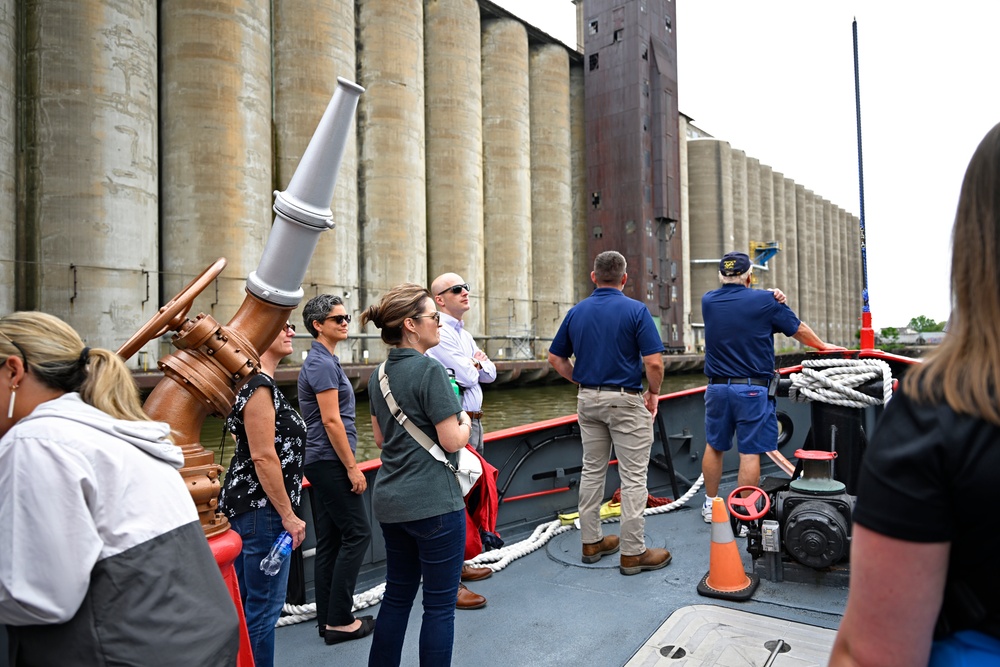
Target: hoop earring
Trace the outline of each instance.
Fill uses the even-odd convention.
[[[17,385],[11,387],[10,397],[8,410],[7,414],[7,418],[11,419],[13,416],[15,405]]]

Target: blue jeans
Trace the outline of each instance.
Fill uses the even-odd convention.
[[[419,641],[419,660],[422,667],[451,665],[454,636],[454,622],[458,589],[464,556],[466,519],[464,510],[404,523],[381,523],[386,549],[386,587],[379,613],[369,657],[369,667],[399,666],[401,658],[402,647],[411,607],[423,577],[423,613]]]
[[[236,570],[254,660],[256,667],[269,667],[273,666],[275,626],[285,601],[290,568],[290,559],[286,559],[278,573],[271,577],[260,570],[260,562],[268,553],[283,528],[280,515],[269,505],[263,508],[240,514],[230,519],[231,528],[241,537],[243,544],[242,551],[233,563]]]

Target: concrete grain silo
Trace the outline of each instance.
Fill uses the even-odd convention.
[[[682,309],[682,317],[683,325],[682,334],[685,345],[683,352],[686,354],[695,352],[695,337],[692,325],[692,287],[691,283],[692,269],[691,258],[689,189],[690,185],[689,168],[689,125],[686,116],[679,115],[679,156],[681,219],[681,255],[686,261],[681,261],[682,287],[681,300],[683,304]]]
[[[799,288],[799,244],[796,196],[797,189],[794,181],[789,178],[782,178],[780,174],[775,172],[775,178],[781,178],[784,203],[784,240],[783,251],[785,262],[785,283],[788,287],[789,293],[789,305],[802,318],[802,308],[803,296]],[[789,340],[788,344],[798,348],[802,346],[797,341]]]
[[[18,60],[16,50],[15,0],[1,0],[0,5],[0,217],[4,222],[0,227],[0,313],[9,313],[15,309],[16,237],[17,204],[16,199],[16,122],[16,85],[17,77],[16,64]]]
[[[758,214],[760,221],[761,232],[759,241],[766,243],[772,243],[778,240],[775,234],[773,190],[772,176],[773,170],[769,165],[758,164],[759,196]],[[767,263],[767,271],[762,272],[763,281],[760,286],[767,288],[772,288],[778,286],[776,282],[776,264],[781,261],[780,255],[776,255]],[[775,343],[780,345],[780,339]]]
[[[404,282],[427,284],[423,14],[422,0],[359,0],[357,6],[358,38],[363,47],[359,55],[359,84],[367,89],[360,99],[358,112],[359,162],[360,271],[362,292],[361,308],[376,303],[387,289]],[[373,361],[386,353],[381,342],[370,346]]]
[[[838,205],[831,204],[831,232],[832,240],[831,249],[832,253],[831,258],[832,275],[830,281],[830,287],[832,295],[833,315],[831,319],[833,326],[832,340],[843,346],[845,327],[844,323],[846,312],[845,306],[847,295],[844,289],[842,274],[843,264],[843,250],[841,237],[842,217],[843,212]]]
[[[796,214],[798,273],[798,289],[800,301],[800,306],[797,315],[811,326],[816,323],[818,310],[816,304],[815,286],[817,275],[815,267],[815,238],[813,202],[812,193],[800,184],[795,184],[795,202]]]
[[[463,319],[465,327],[476,336],[485,332],[485,279],[484,256],[482,96],[480,15],[477,0],[428,0],[424,7],[426,148],[427,154],[427,219],[428,283],[443,272],[459,273],[472,286],[471,309]]]
[[[843,345],[850,346],[855,345],[854,334],[855,327],[852,306],[852,293],[850,283],[850,248],[848,234],[849,215],[843,208],[838,208],[838,214],[839,218],[838,229],[840,237],[841,261],[840,268],[841,314],[841,320],[843,328]]]
[[[784,181],[781,174],[767,167],[767,177],[770,183],[768,190],[772,203],[771,209],[772,213],[773,239],[780,244],[781,249],[772,262],[770,273],[774,286],[786,291],[788,290],[787,285],[788,247],[785,226],[785,216]],[[779,347],[787,347],[787,340],[778,340]]]
[[[482,27],[484,222],[487,243],[485,252],[488,332],[493,336],[508,337],[510,341],[490,341],[487,351],[494,359],[525,355],[528,351],[514,342],[529,337],[532,329],[531,169],[529,103],[529,62],[527,34],[523,24],[509,19],[484,20]]]
[[[571,157],[572,199],[573,222],[572,233],[573,270],[572,283],[574,287],[573,298],[574,302],[578,302],[590,295],[594,286],[589,276],[594,263],[587,250],[587,205],[588,201],[586,156],[584,71],[582,66],[571,65],[570,70]],[[680,173],[684,173],[682,165]]]
[[[735,250],[741,252],[748,253],[750,237],[750,187],[748,163],[748,159],[744,151],[736,149],[731,149],[733,243],[725,248],[723,253]],[[755,165],[760,163],[755,159],[749,158]],[[758,176],[755,172],[755,182],[759,184]]]
[[[228,322],[245,299],[245,279],[258,265],[272,221],[272,166],[270,5],[248,0],[221,0],[208,6],[200,0],[165,0],[160,3],[160,62],[161,194],[161,250],[164,299],[168,299],[219,257],[225,257],[229,264],[218,280],[195,301],[191,313],[206,312],[222,323]]]
[[[834,291],[833,286],[834,277],[832,204],[825,198],[817,197],[817,220],[820,243],[817,260],[822,272],[821,300],[824,305],[821,337],[826,341],[832,341],[834,337],[834,325],[836,314],[836,305],[837,296]]]
[[[753,243],[764,241],[763,219],[761,209],[761,166],[759,160],[748,156],[746,160],[747,186],[747,241],[742,248],[738,245],[735,249],[749,254],[752,261],[757,259],[751,247]],[[768,279],[767,272],[759,269],[756,273],[756,278],[760,287],[764,287]]]
[[[852,321],[856,327],[860,329],[863,305],[863,284],[860,242],[860,222],[857,216],[849,213],[848,220],[848,237],[850,242],[851,258],[850,280],[852,295]]]
[[[24,242],[20,258],[18,307],[43,310],[69,321],[89,345],[115,349],[159,309],[158,296],[157,16],[155,3],[133,0],[110,3],[95,0],[27,1],[18,4],[18,20],[23,27],[20,93],[24,106],[18,115],[23,124],[16,133],[5,113],[5,143],[20,135],[24,177],[20,235]],[[9,148],[4,149],[4,177],[9,177]],[[131,363],[153,362],[140,353]],[[10,183],[3,183],[2,192],[9,197]],[[4,40],[4,50],[15,42]]]
[[[691,292],[691,321],[696,330],[695,334],[699,347],[704,345],[703,319],[700,300],[705,293],[719,287],[718,272],[719,261],[723,255],[734,247],[733,232],[733,179],[732,152],[728,142],[706,138],[688,140],[687,145],[688,167],[688,203],[690,236]]]
[[[354,0],[286,0],[273,3],[274,151],[274,189],[284,191],[296,169],[336,86],[337,76],[352,80],[356,79]],[[352,132],[348,137],[330,207],[333,213],[334,229],[319,235],[317,245],[303,280],[304,300],[290,317],[293,322],[300,323],[303,304],[317,294],[330,293],[344,298],[347,311],[356,317],[359,311],[358,240],[357,148],[356,133]],[[345,347],[341,352],[343,362],[352,361],[353,350]],[[350,329],[355,332],[359,325],[352,323]]]
[[[554,336],[566,312],[573,304],[572,221],[569,62],[565,48],[552,44],[532,46],[529,51],[529,83],[531,167],[532,271],[532,292],[536,305],[536,335],[544,340]]]

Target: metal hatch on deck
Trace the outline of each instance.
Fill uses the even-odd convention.
[[[693,605],[680,608],[671,614],[624,667],[664,667],[682,664],[686,667],[737,667],[758,666],[789,667],[821,667],[827,664],[836,633],[834,630],[713,605]]]

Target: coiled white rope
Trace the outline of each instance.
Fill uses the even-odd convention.
[[[873,405],[887,404],[892,396],[892,378],[891,369],[885,361],[877,359],[823,359],[805,359],[802,364],[802,373],[791,373],[792,389],[788,395],[794,400],[800,401],[810,400],[847,407],[862,408]],[[882,378],[883,388],[883,395],[881,399],[861,393],[854,388],[877,378]]]
[[[514,561],[542,547],[555,536],[577,528],[573,525],[563,525],[558,519],[537,526],[529,537],[517,543],[483,553],[465,562],[465,564],[478,567],[487,567],[494,572],[498,572]],[[314,602],[303,605],[284,604],[282,615],[276,623],[276,628],[310,620],[316,616],[316,606]],[[662,506],[645,508],[644,515],[649,516],[665,513],[683,507],[699,490],[705,481],[701,474],[690,489],[678,499]],[[385,583],[381,583],[369,590],[354,596],[353,611],[357,611],[374,605],[381,601],[385,590]],[[619,521],[621,517],[610,517],[601,523],[610,523]]]

